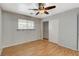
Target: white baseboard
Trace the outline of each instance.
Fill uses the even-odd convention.
[[[25,43],[28,43],[36,40],[32,40],[30,41],[26,41],[18,42],[11,44],[4,46],[1,48],[5,48],[17,45]],[[38,40],[40,40],[39,38]]]
[[[49,39],[49,42],[55,43],[60,46],[70,49],[77,51],[77,49],[75,49],[65,46],[64,45],[60,43],[55,41],[50,41]]]

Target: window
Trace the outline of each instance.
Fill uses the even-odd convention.
[[[18,29],[34,29],[35,27],[34,21],[23,19],[18,19]]]

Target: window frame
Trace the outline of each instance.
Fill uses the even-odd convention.
[[[24,19],[20,18],[19,18],[17,22],[18,24],[17,25],[17,29],[20,30],[31,30],[35,29],[35,21],[31,20]],[[33,28],[32,28],[27,25],[27,27],[25,28],[21,28],[19,27],[20,23],[19,25],[19,20],[24,20],[25,21],[26,20],[26,23],[29,24],[31,23],[29,22],[34,22],[31,24]]]

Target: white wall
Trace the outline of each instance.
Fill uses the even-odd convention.
[[[41,37],[42,33],[42,29],[41,25],[42,27],[41,19],[34,18],[26,16],[16,14],[4,11],[2,12],[3,24],[3,47],[7,47],[12,45],[21,43],[26,42],[34,41],[35,40],[42,39],[42,35]],[[35,29],[31,30],[27,30],[21,31],[17,30],[18,18],[21,18],[29,20],[33,20],[35,23]]]
[[[1,43],[2,39],[2,16],[1,12],[2,12],[0,7],[0,53],[1,55],[2,45],[2,41]]]
[[[49,41],[54,42],[62,46],[75,50],[77,50],[77,14],[79,9],[74,9],[67,11],[57,14],[53,16],[51,16],[47,18],[44,18],[49,20]]]

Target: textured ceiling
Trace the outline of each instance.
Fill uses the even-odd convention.
[[[46,2],[45,7],[51,5],[49,6],[56,5],[56,8],[48,11],[49,13],[49,15],[43,14],[35,15],[36,13],[36,11],[30,10],[28,9],[37,8],[38,8],[38,4],[36,3],[1,3],[0,6],[2,9],[8,11],[17,13],[30,16],[40,18],[44,18],[48,16],[49,16],[62,12],[75,8],[79,7],[79,4],[77,3],[47,3]]]

